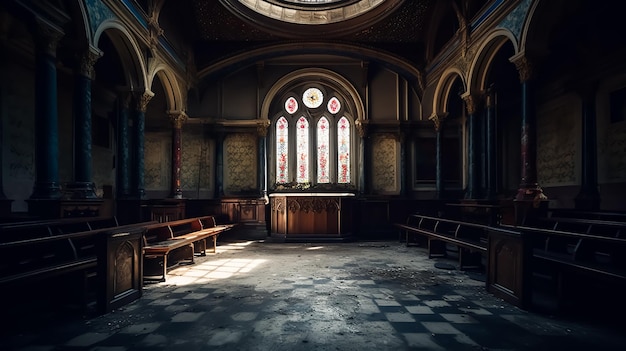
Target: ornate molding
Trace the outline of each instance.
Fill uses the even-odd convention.
[[[518,71],[520,82],[524,82],[528,81],[532,79],[534,75],[534,69],[533,62],[526,56],[522,54],[514,56],[509,60],[515,64],[516,68]]]
[[[433,114],[433,115],[428,118],[428,119],[434,123],[435,130],[438,131],[439,131],[445,121],[447,114]]]
[[[257,134],[260,137],[266,137],[269,129],[270,124],[271,124],[270,120],[266,119],[264,120],[262,120],[258,123],[256,128]]]
[[[363,138],[367,137],[368,131],[368,123],[364,121],[358,120],[356,120],[355,123],[356,128],[358,133],[361,138]]]
[[[479,106],[481,102],[481,98],[475,95],[469,94],[462,97],[465,103],[467,112],[468,114],[472,115],[477,113]]]
[[[89,48],[79,56],[78,61],[79,59],[79,73],[84,76],[93,80],[94,76],[94,66],[98,59],[103,56],[101,51],[96,51],[92,48]]]
[[[184,111],[175,111],[177,112],[172,112],[168,113],[170,121],[175,129],[181,129],[184,123],[187,121],[188,117]]]
[[[142,112],[145,113],[147,109],[147,105],[154,95],[155,94],[149,91],[146,91],[138,97],[137,105],[137,109]]]

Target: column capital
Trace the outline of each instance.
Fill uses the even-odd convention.
[[[428,120],[432,121],[434,124],[435,130],[438,132],[440,130],[448,115],[448,113],[435,113],[429,117]]]
[[[94,79],[94,66],[97,61],[103,54],[99,49],[91,47],[83,51],[85,52],[80,53],[78,59],[79,66],[78,69],[78,73],[90,79]]]
[[[147,90],[138,96],[137,103],[137,109],[140,111],[145,113],[147,109],[147,106],[150,100],[154,97],[154,93],[148,90]]]
[[[256,128],[257,132],[257,135],[260,137],[266,137],[267,135],[268,130],[271,123],[270,120],[266,119],[265,119],[263,120],[262,120],[258,123]]]
[[[36,35],[35,42],[36,40],[37,49],[42,53],[47,54],[55,58],[58,44],[61,39],[65,34],[62,29],[40,18],[36,18]]]
[[[476,94],[472,94],[468,93],[463,95],[462,98],[464,100],[466,107],[467,113],[471,115],[476,114],[477,112],[483,97]]]
[[[525,82],[531,80],[534,76],[535,70],[533,61],[525,55],[526,54],[522,52],[510,58],[509,61],[513,63],[518,71],[520,82]]]
[[[365,138],[367,136],[368,132],[368,121],[356,120],[355,123],[356,128],[358,133],[361,138]]]
[[[173,127],[177,129],[181,129],[184,123],[187,121],[188,117],[185,112],[186,111],[169,111],[168,114],[169,118],[172,123]]]

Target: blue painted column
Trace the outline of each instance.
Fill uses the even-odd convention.
[[[134,194],[137,198],[141,199],[145,197],[145,186],[144,182],[145,168],[144,164],[145,146],[145,115],[149,101],[155,95],[147,90],[146,92],[138,96],[137,104],[137,108],[135,112],[135,132],[134,167]]]
[[[61,191],[58,176],[59,149],[58,140],[59,136],[58,127],[56,51],[57,45],[64,33],[54,25],[40,22],[36,39],[35,86],[35,143],[36,179],[31,199],[61,199]]]
[[[487,191],[487,199],[495,199],[497,192],[497,176],[496,159],[497,155],[496,148],[496,127],[494,99],[494,95],[495,93],[493,87],[487,89],[486,100],[486,104],[485,108],[486,112],[486,145]]]
[[[536,156],[536,116],[534,87],[531,80],[532,74],[532,66],[530,61],[525,56],[521,56],[513,60],[518,70],[521,82],[522,116],[521,145],[521,179],[520,186],[516,195],[515,200],[520,201],[530,201],[534,202],[535,207],[539,207],[539,202],[547,199],[537,181]]]
[[[479,134],[480,130],[480,124],[477,120],[477,97],[471,95],[467,95],[463,97],[468,115],[467,117],[468,121],[467,125],[468,129],[468,171],[467,188],[465,196],[468,199],[476,199],[480,197],[480,180],[479,176],[480,172],[479,166],[480,146]]]
[[[186,114],[181,111],[174,113],[170,113],[169,117],[172,124],[172,171],[171,198],[182,199],[181,179],[182,157],[182,127],[187,118]]]
[[[74,181],[70,184],[66,190],[66,196],[76,199],[83,199],[96,198],[95,189],[95,185],[92,181],[92,103],[91,103],[93,68],[94,64],[101,55],[97,49],[89,48],[79,59],[79,68],[75,79],[74,102]]]
[[[121,92],[118,97],[119,103],[118,119],[117,124],[118,128],[117,133],[117,158],[118,160],[116,165],[117,173],[117,190],[118,198],[129,198],[131,195],[131,181],[130,158],[130,140],[129,127],[130,105],[132,96],[130,92]]]

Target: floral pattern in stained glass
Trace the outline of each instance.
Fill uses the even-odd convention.
[[[277,159],[276,166],[276,183],[287,183],[289,174],[288,167],[288,162],[289,158],[288,151],[288,120],[284,117],[280,117],[276,123],[276,155]]]
[[[341,107],[341,103],[339,101],[336,97],[334,97],[330,99],[327,105],[328,110],[331,114],[335,114],[339,111]]]
[[[350,124],[346,117],[341,117],[337,124],[338,158],[338,183],[350,183]]]
[[[297,122],[296,127],[297,160],[296,161],[297,170],[296,181],[299,183],[309,183],[309,124],[308,120],[304,117],[300,117]]]
[[[286,100],[285,104],[285,108],[286,112],[290,114],[294,114],[298,109],[298,104],[297,100],[294,97],[290,97]]]
[[[330,135],[328,118],[322,117],[317,124],[317,183],[330,183],[328,161],[330,156],[329,152]]]

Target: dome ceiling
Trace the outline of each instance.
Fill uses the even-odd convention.
[[[288,41],[320,41],[343,42],[388,51],[420,65],[424,56],[424,32],[435,4],[435,0],[218,0],[185,0],[191,3],[190,15],[193,20],[189,25],[193,29],[194,44],[197,63],[200,67],[234,53],[248,50],[256,46]]]

